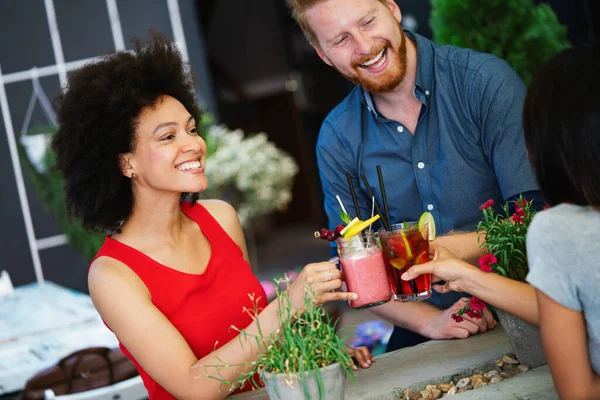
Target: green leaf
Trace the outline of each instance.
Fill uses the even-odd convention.
[[[342,221],[346,224],[348,224],[350,221],[350,215],[343,211],[345,210],[340,210],[340,217]]]
[[[502,276],[507,277],[507,274],[504,268],[500,267],[502,266],[495,265],[493,268],[497,271],[496,272],[500,273]]]

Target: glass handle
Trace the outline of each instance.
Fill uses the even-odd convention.
[[[337,269],[341,270],[340,261],[339,256],[335,256],[328,260],[328,262],[332,262],[332,263],[336,264]]]

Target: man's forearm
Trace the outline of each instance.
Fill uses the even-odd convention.
[[[371,309],[371,311],[381,318],[397,326],[411,330],[424,336],[428,336],[426,330],[429,321],[443,312],[431,304],[425,303],[402,303],[391,301],[383,305]]]
[[[457,233],[450,233],[446,235],[436,237],[432,244],[445,247],[446,248],[459,258],[464,260],[474,265],[478,265],[478,260],[484,253],[484,249],[480,248],[478,240],[478,232],[473,232],[461,233],[455,232]]]

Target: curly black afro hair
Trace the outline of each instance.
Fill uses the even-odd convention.
[[[176,45],[161,35],[153,33],[150,41],[145,45],[136,39],[134,52],[119,52],[109,55],[70,74],[67,90],[57,96],[54,103],[58,116],[59,128],[53,139],[52,147],[56,155],[56,167],[64,177],[66,205],[69,216],[80,220],[87,230],[105,233],[115,232],[131,213],[133,202],[131,180],[121,174],[120,155],[135,150],[137,120],[143,108],[154,106],[161,96],[168,95],[180,101],[199,123],[201,115],[194,92],[194,81],[188,64],[183,62]]]

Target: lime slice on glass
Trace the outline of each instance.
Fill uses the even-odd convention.
[[[424,237],[425,226],[429,225],[428,226],[428,241],[432,241],[436,238],[436,233],[435,222],[433,216],[430,212],[424,212],[421,216],[418,223],[418,228]]]

